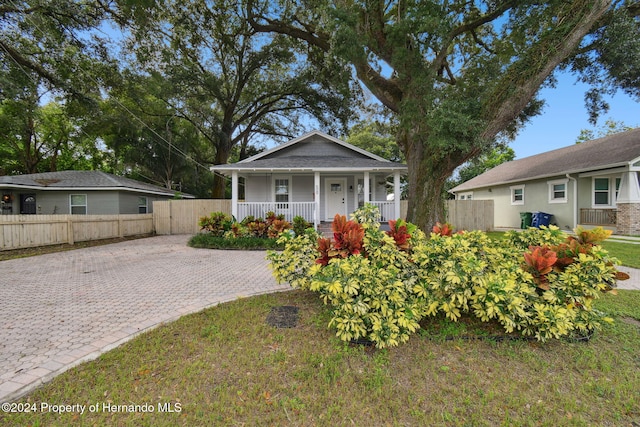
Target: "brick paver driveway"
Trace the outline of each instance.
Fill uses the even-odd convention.
[[[195,249],[185,246],[189,236],[160,236],[108,245],[0,262],[0,403],[16,398],[82,361],[90,360],[152,327],[213,305],[241,297],[289,289],[289,285],[278,285],[272,277],[263,251],[226,251]]]

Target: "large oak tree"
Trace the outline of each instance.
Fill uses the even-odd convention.
[[[168,1],[152,5],[129,8],[124,1],[120,15],[136,16],[128,23],[131,36],[128,46],[141,70],[150,75],[167,80],[169,89],[160,96],[181,118],[190,122],[216,150],[212,163],[221,164],[228,162],[233,147],[249,140],[250,136],[258,134],[273,136],[295,136],[303,127],[302,116],[313,116],[322,126],[344,128],[353,111],[349,107],[352,101],[347,68],[343,66],[318,67],[318,62],[306,60],[320,50],[314,46],[307,48],[297,40],[275,34],[265,34],[257,31],[250,26],[238,2],[234,0],[205,1],[197,0],[189,2]],[[226,194],[224,177],[216,176],[214,181],[213,198],[222,198]]]
[[[425,229],[444,217],[442,194],[443,184],[457,167],[478,155],[489,151],[500,141],[513,136],[530,117],[540,112],[543,102],[536,97],[542,85],[553,84],[553,72],[565,66],[580,74],[582,79],[596,85],[605,80],[610,86],[599,86],[589,94],[593,113],[606,106],[601,101],[601,94],[618,86],[637,97],[639,93],[638,62],[640,58],[637,15],[640,8],[638,2],[597,0],[551,1],[510,0],[505,1],[313,0],[275,2],[255,0],[248,3],[249,16],[252,26],[258,31],[287,35],[333,55],[351,65],[357,78],[385,106],[396,114],[400,124],[397,140],[405,155],[409,169],[408,184],[409,206],[407,218]]]

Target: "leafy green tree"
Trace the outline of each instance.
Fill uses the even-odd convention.
[[[633,129],[633,127],[625,125],[622,121],[616,121],[612,119],[608,119],[603,126],[595,130],[589,129],[582,129],[579,135],[576,140],[576,144],[603,137],[609,135]]]
[[[241,144],[254,134],[289,137],[299,134],[304,127],[303,118],[310,115],[319,121],[321,126],[331,128],[346,123],[353,113],[349,106],[352,100],[348,77],[349,69],[343,66],[316,67],[316,62],[304,59],[316,54],[317,48],[303,49],[301,42],[278,35],[267,35],[256,32],[247,22],[237,2],[232,0],[212,2],[200,0],[191,2],[169,1],[154,6],[121,4],[122,14],[131,14],[138,18],[130,23],[132,36],[129,46],[142,70],[159,79],[166,79],[170,84],[166,93],[156,95],[182,118],[190,122],[216,150],[211,163],[221,164],[227,162],[234,146]],[[214,179],[213,198],[224,198],[225,180],[217,175]]]
[[[395,138],[397,131],[397,123],[393,123],[393,118],[387,117],[383,113],[382,117],[365,119],[355,124],[350,128],[346,141],[351,144],[391,161],[400,162],[404,162],[404,156],[400,148],[397,144]]]
[[[427,230],[434,222],[444,220],[444,205],[441,197],[446,180],[459,166],[490,149],[505,138],[513,138],[521,126],[539,112],[543,103],[537,96],[542,86],[553,84],[553,72],[561,67],[570,67],[596,85],[601,79],[590,79],[595,74],[613,77],[608,82],[637,95],[637,68],[625,69],[627,61],[636,64],[640,44],[637,15],[640,11],[636,3],[601,0],[549,1],[393,1],[383,2],[375,0],[345,1],[320,0],[291,2],[253,0],[248,3],[248,16],[253,27],[261,32],[287,35],[322,50],[353,68],[360,82],[385,106],[396,114],[399,124],[397,140],[407,160],[409,205],[407,218]],[[616,53],[615,46],[626,46],[625,54]]]
[[[448,191],[456,186],[469,180],[501,164],[515,159],[515,152],[512,148],[505,145],[498,145],[489,151],[478,156],[461,166],[454,176],[448,180],[445,185],[445,190]],[[449,199],[449,194],[445,193],[444,197]]]
[[[111,67],[108,53],[104,47],[107,42],[92,31],[101,24],[107,10],[101,1],[67,0],[11,0],[0,3],[0,88],[4,88],[8,82],[5,71],[10,66],[17,67],[27,74],[35,74],[45,88],[66,97],[68,102],[77,102],[94,105],[100,86],[100,71],[107,65]],[[0,98],[7,95],[0,89]]]
[[[102,113],[94,124],[92,132],[102,137],[106,148],[112,153],[110,167],[115,173],[125,175],[171,189],[204,197],[210,196],[211,180],[207,178],[210,174],[208,168],[202,164],[209,161],[213,156],[203,137],[191,123],[183,118],[158,96],[168,90],[166,81],[149,76],[140,76],[125,69],[121,84],[112,90],[102,104]]]

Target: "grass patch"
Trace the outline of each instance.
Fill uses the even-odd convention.
[[[621,264],[629,267],[640,268],[640,244],[627,243],[610,240],[602,242],[602,247],[608,251],[613,256],[620,260]]]
[[[260,250],[264,250],[268,249],[272,250],[283,249],[283,246],[277,244],[277,239],[268,238],[240,237],[231,239],[215,236],[205,233],[195,235],[189,240],[188,245],[195,248],[220,249]]]
[[[521,425],[532,426],[640,425],[640,408],[636,399],[640,394],[640,327],[619,320],[597,333],[588,344],[552,340],[548,342],[432,339],[450,334],[478,334],[482,326],[474,323],[456,324],[435,318],[425,330],[398,348],[383,350],[344,344],[326,327],[329,315],[315,293],[292,291],[237,300],[183,318],[144,334],[99,358],[64,373],[18,402],[33,403],[98,405],[99,411],[82,414],[30,413],[14,414],[0,413],[0,425],[120,425],[124,426],[229,425],[368,425],[381,422],[386,425],[479,426]],[[599,309],[616,316],[640,316],[640,301],[637,291],[620,291],[618,296],[606,295],[596,303]],[[295,328],[275,329],[264,322],[272,307],[290,305],[299,307],[299,321]],[[155,412],[115,412],[102,409],[118,405],[139,405],[150,404]]]

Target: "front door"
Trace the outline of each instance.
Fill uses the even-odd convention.
[[[35,194],[20,194],[20,214],[36,214],[36,199]]]
[[[325,182],[325,216],[326,220],[333,220],[336,214],[347,215],[346,200],[346,179],[342,178],[327,178]]]

